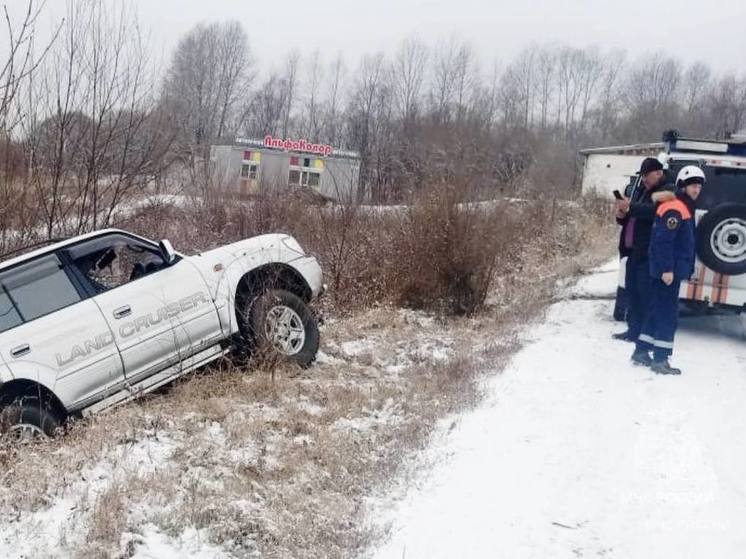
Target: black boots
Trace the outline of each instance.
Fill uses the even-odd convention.
[[[662,359],[652,359],[649,351],[643,348],[637,347],[631,356],[631,360],[634,365],[645,366],[649,366],[654,373],[665,375],[680,375],[682,371],[679,369],[671,366],[666,358]]]
[[[669,363],[667,359],[661,360],[655,360],[651,365],[651,369],[657,374],[680,375],[682,371],[680,369],[672,367]]]
[[[624,331],[626,332],[617,333],[613,334],[612,337],[613,339],[622,341],[635,342],[636,340],[631,336],[629,331]]]
[[[653,361],[648,350],[637,347],[631,357],[632,363],[636,365],[647,366],[652,366]]]

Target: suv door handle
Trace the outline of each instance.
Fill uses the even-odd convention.
[[[24,344],[11,349],[11,357],[17,358],[27,354],[31,351],[30,344]]]
[[[129,305],[125,305],[114,310],[113,313],[113,317],[116,319],[120,319],[127,316],[131,314],[131,308]]]

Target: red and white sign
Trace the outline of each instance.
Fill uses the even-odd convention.
[[[264,139],[264,146],[268,148],[283,149],[286,151],[294,151],[305,152],[327,156],[333,153],[333,146],[326,144],[316,144],[304,139],[296,140],[275,138],[268,134]]]

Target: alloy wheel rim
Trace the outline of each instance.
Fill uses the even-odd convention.
[[[273,347],[280,353],[286,356],[290,356],[295,355],[300,352],[304,345],[305,341],[305,329],[302,320],[296,311],[285,305],[276,305],[268,311],[265,323],[265,331],[267,339],[271,342]]]

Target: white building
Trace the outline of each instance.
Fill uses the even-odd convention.
[[[211,145],[210,163],[213,183],[225,191],[241,195],[254,195],[270,188],[308,190],[329,199],[343,200],[354,199],[358,190],[360,158],[357,153],[335,148],[329,145],[301,140],[276,139],[268,136],[263,139],[253,139],[237,138],[232,145]]]
[[[601,196],[611,197],[614,190],[624,191],[625,186],[629,183],[629,179],[638,172],[643,159],[647,157],[657,157],[665,148],[664,143],[650,143],[646,144],[639,144],[586,149],[579,152],[584,157],[582,183],[582,194],[596,193]]]

